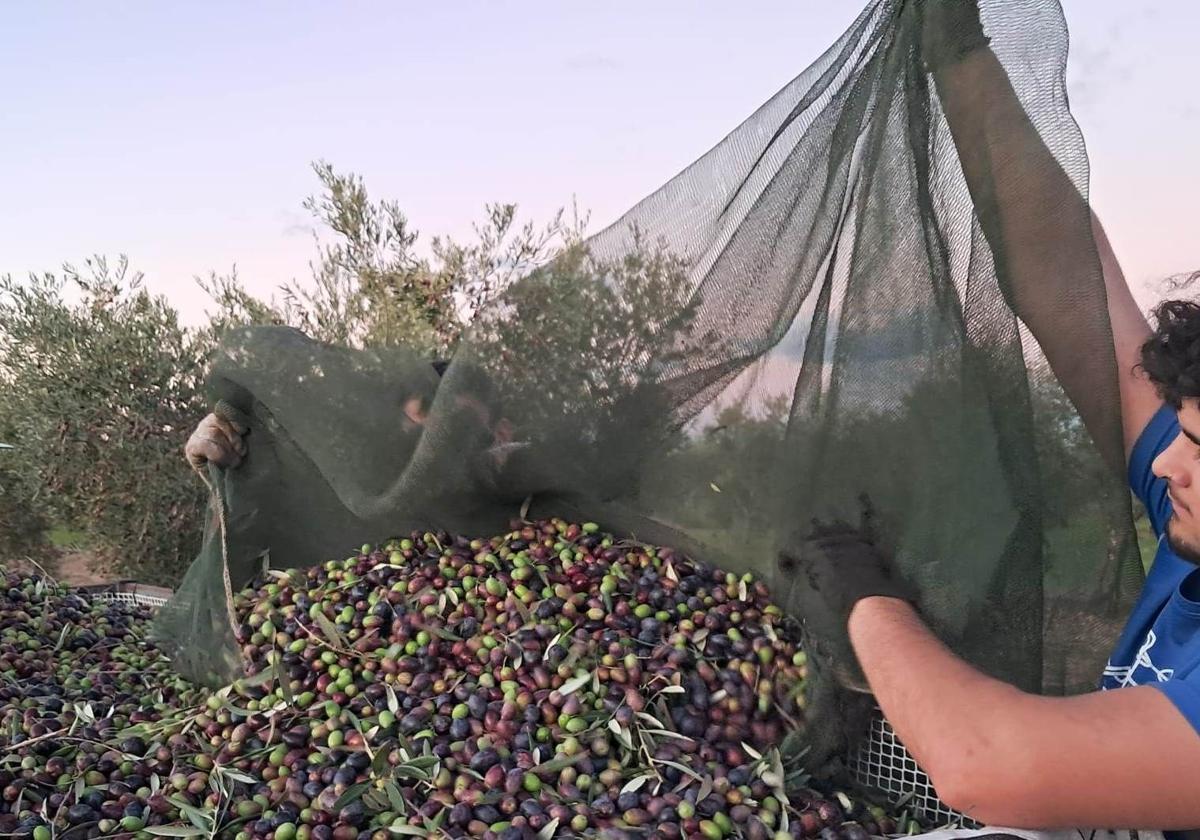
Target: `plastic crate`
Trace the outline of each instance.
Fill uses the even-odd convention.
[[[877,708],[871,722],[870,729],[863,743],[847,763],[856,782],[882,793],[890,803],[901,803],[922,820],[941,826],[956,825],[966,828],[978,828],[979,824],[962,814],[951,809],[940,801],[930,779],[899,740],[891,726]]]
[[[880,711],[876,710],[867,736],[862,745],[847,763],[855,781],[882,794],[892,803],[902,802],[913,814],[926,821],[941,825],[955,824],[970,828],[978,826],[972,820],[948,807],[938,799],[931,781],[898,739]],[[80,588],[79,593],[90,599],[146,606],[157,610],[172,596],[171,590],[130,581]]]
[[[121,581],[115,583],[81,587],[77,591],[82,595],[92,600],[121,603],[150,607],[156,609],[164,605],[173,594],[170,589],[142,584],[132,581]]]

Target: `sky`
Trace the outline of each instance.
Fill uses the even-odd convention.
[[[451,2],[212,2],[12,3],[0,11],[0,76],[5,102],[0,153],[0,275],[52,270],[95,254],[127,255],[153,290],[167,295],[192,323],[201,320],[206,300],[193,278],[235,267],[251,291],[266,295],[284,281],[306,277],[314,246],[302,200],[318,187],[309,165],[318,158],[362,175],[374,196],[396,199],[422,234],[468,235],[488,202],[517,202],[526,218],[541,220],[573,200],[589,212],[596,231],[703,153],[829,46],[861,10],[859,1],[574,0],[455,0]],[[1063,0],[1073,39],[1067,87],[1092,160],[1092,197],[1143,306],[1153,302],[1157,280],[1200,267],[1191,198],[1200,194],[1197,142],[1200,120],[1194,33],[1200,30],[1200,5],[1188,0]]]

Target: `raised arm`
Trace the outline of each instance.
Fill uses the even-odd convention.
[[[1140,368],[1141,348],[1153,331],[1135,300],[1099,218],[1093,214],[1093,232],[1098,250],[1106,288],[1117,363],[1118,384],[1120,388],[1126,461],[1143,428],[1163,404],[1155,387]]]
[[[1002,64],[983,39],[976,0],[929,0],[924,7],[926,55],[983,230],[995,256],[997,272],[1010,304],[1037,340],[1059,380],[1106,457],[1114,461],[1117,434],[1109,400],[1114,351],[1120,400],[1125,463],[1135,440],[1161,403],[1152,385],[1138,372],[1139,348],[1150,334],[1150,327],[1138,309],[1109,242],[1091,209],[1029,119]],[[1096,271],[1102,272],[1108,311],[1094,303],[1099,283]]]

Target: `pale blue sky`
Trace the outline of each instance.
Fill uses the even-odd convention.
[[[0,68],[5,104],[0,142],[0,274],[52,269],[95,253],[127,253],[151,284],[196,319],[204,302],[191,277],[235,264],[250,287],[264,293],[286,279],[305,276],[312,249],[300,203],[316,186],[308,164],[317,157],[362,174],[375,194],[397,198],[422,232],[464,234],[488,201],[514,201],[537,220],[577,196],[598,229],[702,153],[830,45],[861,9],[858,0],[581,2],[455,0],[435,3],[39,3],[7,5],[0,13]],[[1191,0],[1065,0],[1073,41],[1069,87],[1093,160],[1093,197],[1132,279],[1139,285],[1170,273],[1200,268],[1193,200],[1200,192],[1196,150],[1200,119],[1195,33],[1200,31],[1200,8]]]

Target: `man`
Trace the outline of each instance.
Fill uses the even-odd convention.
[[[1128,477],[1161,540],[1145,588],[1103,676],[1101,692],[1059,699],[1031,695],[980,673],[946,648],[925,625],[902,584],[891,575],[889,560],[866,532],[837,527],[816,531],[797,551],[780,559],[799,565],[802,604],[834,611],[845,624],[863,672],[883,712],[947,804],[982,823],[1028,829],[1129,828],[1182,832],[1200,826],[1200,499],[1200,305],[1178,301],[1160,306],[1154,332],[1139,312],[1103,230],[1093,222],[1104,277],[1117,362]],[[1017,100],[983,33],[974,1],[929,0],[926,39],[933,75],[977,205],[1005,197],[983,194],[981,172],[1008,167],[1038,167],[1038,159],[1017,143],[1022,154],[1003,154],[1019,122]],[[1013,306],[1056,363],[1047,345],[1069,313],[1033,303],[1030,294],[1053,295],[1053,289],[1020,286],[1021,266],[1008,265],[1009,293]],[[1020,236],[1019,225],[1040,225],[1036,200],[1015,217],[993,219],[989,239]],[[1061,187],[1047,171],[1034,178],[995,177],[998,182],[1022,184],[1032,191]],[[1053,276],[1039,276],[1039,283],[1053,283]]]

